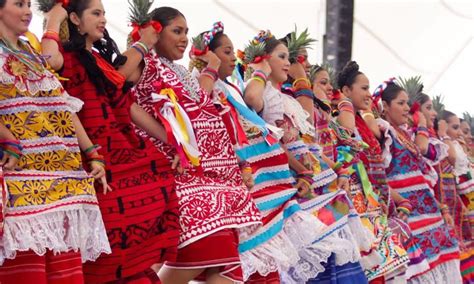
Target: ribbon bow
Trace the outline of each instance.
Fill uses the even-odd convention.
[[[376,88],[372,96],[373,101],[375,106],[379,112],[382,112],[383,111],[383,107],[381,99],[383,93],[387,86],[395,81],[395,77],[392,77],[385,81]]]
[[[212,29],[208,31],[204,34],[204,42],[206,46],[209,46],[210,43],[213,39],[216,34],[224,31],[224,26],[222,22],[220,21],[214,23]]]
[[[260,30],[260,32],[254,38],[252,42],[254,44],[263,43],[270,38],[275,37],[271,34],[270,30],[264,31],[266,30]]]
[[[141,25],[135,22],[131,23],[133,29],[131,33],[131,36],[134,42],[138,41],[140,38],[139,30],[142,29],[143,29],[151,25],[152,26],[153,26],[157,33],[160,33],[162,30],[162,25],[157,21],[156,21],[153,20],[146,23],[142,24]]]

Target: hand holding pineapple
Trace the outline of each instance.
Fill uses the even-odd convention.
[[[251,70],[259,70],[264,72],[267,76],[267,78],[269,74],[270,76],[271,70],[271,68],[269,64],[267,59],[265,59],[257,63],[252,63],[248,65],[253,69]]]
[[[61,3],[56,3],[52,8],[52,9],[45,13],[44,14],[44,18],[47,20],[46,29],[50,29],[59,30],[59,27],[63,21],[64,21],[68,18],[68,14],[66,10],[64,8]]]
[[[301,63],[297,62],[290,64],[289,72],[288,75],[295,79],[304,78],[308,77],[306,75],[306,73],[304,67]]]
[[[151,50],[157,42],[159,38],[159,34],[155,28],[151,25],[149,25],[143,28],[140,28],[139,32],[140,38],[140,42],[141,42],[147,46],[149,50]]]
[[[220,66],[221,61],[215,53],[209,50],[205,53],[205,54],[197,56],[198,55],[191,55],[191,59],[194,60],[200,60],[206,63],[206,66],[215,70],[218,70]]]

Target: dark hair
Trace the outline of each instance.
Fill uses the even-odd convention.
[[[415,101],[416,101],[421,105],[422,105],[428,101],[430,100],[430,98],[427,94],[421,93],[420,93],[415,97]]]
[[[441,118],[447,122],[448,120],[449,119],[454,116],[455,116],[457,115],[452,112],[447,110],[444,110],[442,113],[441,117],[443,117]]]
[[[338,74],[337,77],[337,83],[340,90],[345,86],[351,88],[352,85],[355,81],[357,76],[364,73],[359,71],[359,65],[354,61],[349,61]]]
[[[185,18],[183,14],[178,10],[174,8],[170,7],[163,6],[155,9],[151,12],[152,18],[154,21],[158,21],[162,26],[163,28],[169,25],[170,21],[171,21],[180,16],[184,18]]]
[[[381,98],[383,102],[384,101],[389,105],[395,99],[396,99],[401,91],[405,91],[406,90],[393,82],[389,82],[386,87],[385,90],[383,90]]]
[[[99,94],[108,96],[111,102],[118,99],[114,96],[117,89],[116,85],[109,80],[98,65],[93,55],[86,48],[86,35],[81,35],[76,27],[69,18],[68,20],[69,36],[69,40],[64,45],[64,50],[74,52],[78,55],[79,60],[85,69],[88,76],[96,88]],[[104,38],[93,43],[93,47],[98,50],[100,55],[112,65],[116,68],[126,63],[127,58],[121,54],[116,44],[110,36],[106,29],[104,32]],[[80,18],[91,2],[90,0],[71,0],[67,8],[67,14],[76,13]],[[124,94],[131,86],[131,83],[126,83],[123,90]]]
[[[221,40],[223,36],[225,36],[227,35],[222,32],[217,32],[219,33],[216,33],[211,41],[210,40],[209,46],[209,50],[213,51],[213,52],[220,46],[222,45]],[[205,33],[204,31],[202,34]]]
[[[265,53],[268,54],[272,53],[273,51],[278,45],[283,44],[285,43],[280,40],[279,40],[274,37],[269,37],[265,42]]]
[[[3,8],[6,3],[6,0],[0,0],[0,8]]]

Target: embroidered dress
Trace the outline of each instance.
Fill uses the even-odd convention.
[[[312,191],[308,196],[298,199],[301,207],[318,218],[318,221],[324,223],[324,228],[319,237],[313,241],[313,245],[326,247],[334,255],[336,267],[331,267],[325,258],[318,261],[325,262],[324,269],[335,269],[342,272],[346,264],[358,262],[360,258],[359,247],[364,247],[368,249],[371,242],[371,238],[364,229],[352,205],[343,191],[336,191],[317,196],[318,187],[325,186],[323,180],[318,175],[318,162],[301,138],[300,133],[311,135],[312,126],[306,123],[307,112],[305,116],[301,105],[293,98],[280,92],[268,83],[265,89],[263,98],[264,102],[264,107],[261,114],[265,121],[282,128],[284,132],[281,142],[288,150],[309,169],[313,169],[315,173],[312,177]],[[300,271],[293,268],[283,274],[283,283],[301,283],[310,279],[300,277]],[[318,264],[317,262],[307,262],[306,266],[311,267]],[[316,276],[310,277],[315,279],[310,280],[319,281]],[[293,175],[297,174],[292,171]]]
[[[255,185],[250,190],[253,198],[262,215],[263,225],[257,225],[240,229],[240,241],[239,250],[245,275],[244,280],[257,278],[263,281],[262,275],[272,277],[279,269],[285,271],[297,266],[303,256],[308,262],[313,260],[315,252],[307,248],[318,235],[318,231],[323,230],[323,226],[318,227],[314,217],[302,212],[299,204],[294,198],[297,191],[293,186],[294,180],[289,169],[288,158],[276,138],[279,129],[268,125],[253,111],[247,107],[242,98],[241,91],[237,87],[219,80],[215,84],[214,92],[222,116],[227,117],[224,121],[229,121],[227,128],[232,140],[240,161],[248,163],[252,170]],[[235,130],[242,127],[246,141],[242,143]],[[238,113],[237,117],[232,116],[233,112]],[[312,274],[310,270],[305,274]],[[270,129],[276,130],[274,134]]]
[[[456,162],[454,166],[453,171],[457,193],[468,212],[462,213],[459,219],[453,217],[457,225],[460,222],[461,237],[464,243],[464,251],[461,252],[461,272],[464,283],[474,283],[474,243],[473,239],[474,235],[474,184],[472,163],[469,159],[461,144],[457,141],[453,141],[456,154]]]
[[[361,152],[359,157],[367,169],[367,173],[368,179],[372,185],[380,194],[380,198],[387,207],[388,213],[388,225],[394,236],[393,240],[397,244],[401,245],[407,252],[409,259],[408,267],[404,273],[404,277],[409,278],[413,276],[429,269],[429,266],[423,253],[413,237],[409,225],[397,217],[397,214],[395,202],[391,199],[382,154],[382,150],[380,144],[361,116],[357,114],[355,117],[356,131],[363,141],[367,143],[369,147]],[[400,261],[407,258],[402,256],[398,258]],[[390,274],[395,275],[397,270]],[[392,257],[395,261],[397,259]]]
[[[409,224],[416,241],[420,246],[430,265],[430,270],[420,275],[411,278],[409,283],[461,283],[461,279],[459,263],[459,250],[454,231],[445,224],[438,207],[431,186],[435,184],[432,179],[429,165],[424,161],[415,145],[411,140],[409,134],[401,129],[397,131],[384,120],[378,119],[377,121],[384,135],[383,154],[389,186],[396,191],[403,197],[409,200],[414,208],[408,219]]]
[[[128,277],[148,278],[144,274],[153,264],[176,259],[176,255],[179,232],[177,212],[177,197],[174,190],[174,180],[169,161],[155,149],[151,141],[142,139],[135,134],[130,116],[130,107],[133,101],[130,93],[121,91],[126,80],[96,52],[92,54],[106,77],[117,85],[117,91],[110,97],[106,94],[99,94],[75,52],[63,52],[64,64],[61,75],[69,79],[63,84],[71,95],[85,101],[84,107],[78,114],[92,142],[103,147],[98,151],[106,159],[108,183],[114,190],[104,195],[101,186],[98,184],[98,198],[112,250],[112,254],[100,257],[96,262],[88,262],[84,265],[85,283],[99,283],[111,281],[126,281]]]
[[[209,95],[201,89],[196,79],[182,66],[173,63],[164,58],[158,58],[155,54],[151,54],[145,58],[145,66],[139,83],[135,86],[134,91],[138,104],[155,117],[161,119],[166,112],[167,108],[175,97],[178,104],[174,106],[174,110],[178,109],[185,110],[180,117],[186,117],[188,121],[186,134],[195,137],[195,149],[200,152],[200,165],[188,167],[183,174],[176,174],[177,193],[179,199],[181,234],[177,262],[165,264],[171,267],[180,268],[195,268],[220,267],[222,274],[231,271],[240,271],[240,262],[237,249],[237,237],[234,245],[230,243],[217,246],[211,241],[217,233],[225,229],[238,228],[260,223],[261,217],[246,188],[242,183],[242,178],[235,154],[224,124],[215,107]],[[168,101],[160,104],[153,101],[153,95],[172,93]],[[166,150],[158,140],[155,145],[160,149]],[[236,281],[243,281],[235,275],[228,276]],[[174,133],[183,133],[175,128]],[[224,268],[229,265],[233,268]],[[166,125],[167,121],[161,120]]]
[[[70,251],[80,252],[82,261],[95,260],[103,253],[111,253],[93,185],[94,180],[86,172],[82,166],[80,149],[72,120],[73,113],[78,110],[75,103],[71,103],[61,84],[54,75],[47,70],[31,48],[28,53],[21,51],[14,51],[0,42],[0,65],[2,70],[0,74],[0,115],[1,123],[8,128],[15,138],[19,140],[23,148],[22,155],[17,165],[22,171],[3,171],[2,176],[2,194],[3,234],[0,238],[0,266],[7,259],[14,259],[19,251],[42,256],[40,261],[45,261],[45,253],[61,254]],[[6,262],[0,273],[0,283],[4,274],[4,268],[8,269]],[[44,272],[44,267],[36,270]],[[16,266],[17,272],[22,270]],[[20,43],[26,48],[26,43]]]
[[[370,281],[382,276],[387,280],[397,275],[404,273],[408,262],[409,262],[408,255],[402,244],[403,240],[407,240],[409,236],[405,231],[403,222],[396,220],[389,221],[387,213],[383,212],[382,205],[386,206],[390,209],[386,204],[390,204],[390,197],[386,183],[378,183],[383,176],[379,172],[380,160],[374,157],[375,151],[371,154],[369,147],[373,150],[373,145],[369,146],[362,139],[358,132],[357,128],[354,129],[355,138],[350,135],[351,131],[334,122],[333,126],[340,143],[341,147],[338,148],[338,162],[344,163],[344,166],[349,168],[352,173],[350,177],[350,185],[351,199],[366,228],[376,236],[376,239],[372,245],[372,250],[363,254],[362,262],[366,275]],[[366,165],[367,165],[372,166],[368,171]],[[349,156],[349,158],[341,159],[341,157]],[[393,234],[395,229],[398,234]],[[392,231],[391,225],[394,227]],[[356,116],[356,123],[358,119]]]

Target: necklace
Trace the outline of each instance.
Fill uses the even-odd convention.
[[[7,64],[9,68],[9,72],[16,77],[26,76],[28,71],[34,72],[37,76],[44,77],[45,65],[45,61],[43,57],[36,54],[28,45],[23,43],[19,40],[20,46],[23,50],[18,50],[14,48],[9,44],[5,40],[1,39],[0,44],[6,52],[15,58],[7,58]]]
[[[398,127],[393,126],[397,133],[397,138],[402,145],[406,147],[407,151],[408,150],[416,156],[420,156],[421,155],[419,150],[415,143],[409,138],[405,131],[404,131]]]
[[[176,74],[176,75],[186,91],[188,96],[195,101],[199,101],[200,96],[199,92],[200,86],[197,80],[193,78],[191,73],[186,70],[183,66],[176,64],[164,57],[159,57],[160,61],[167,67]]]

